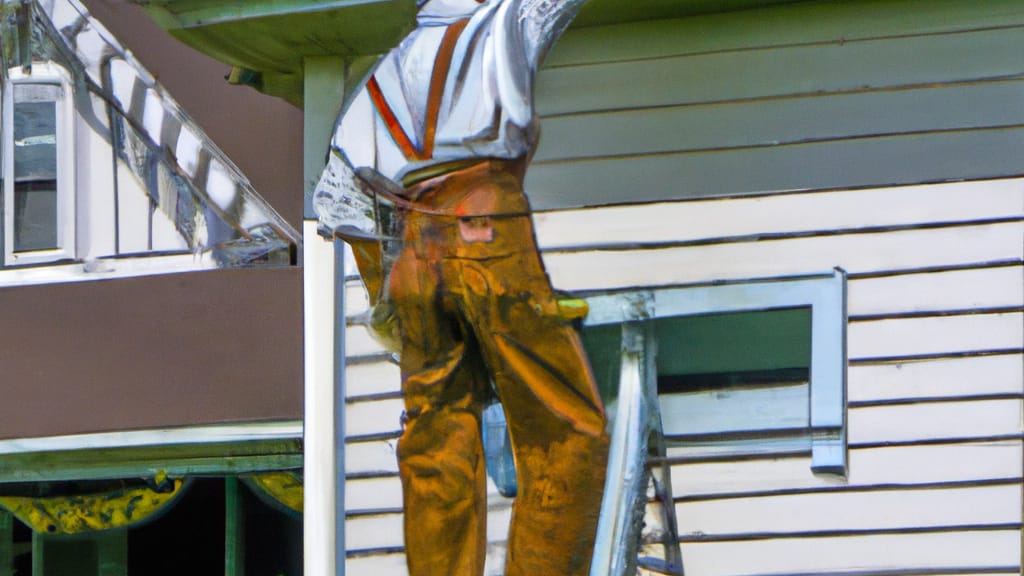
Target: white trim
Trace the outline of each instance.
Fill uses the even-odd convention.
[[[286,440],[300,439],[302,435],[302,421],[233,424],[97,433],[20,439],[0,440],[0,456],[30,453],[64,451],[87,449],[103,449],[171,445],[223,443],[250,441]]]
[[[76,219],[75,200],[76,183],[75,172],[75,116],[73,88],[67,71],[60,66],[50,63],[33,63],[32,74],[25,75],[18,66],[9,71],[10,87],[4,95],[4,130],[3,135],[6,152],[4,202],[4,245],[3,264],[8,266],[29,264],[76,258],[76,237],[75,230]],[[13,126],[14,88],[20,84],[46,84],[58,86],[61,92],[56,103],[57,219],[57,248],[46,250],[15,252],[13,247],[14,231],[14,199]]]
[[[214,259],[205,253],[155,256],[144,256],[108,259],[26,268],[14,268],[0,269],[0,288],[47,284],[92,281],[220,269]]]
[[[304,382],[304,552],[304,573],[313,576],[335,576],[338,558],[335,550],[336,520],[343,521],[343,516],[336,519],[336,448],[334,441],[334,350],[336,334],[334,308],[335,263],[334,244],[317,236],[317,220],[304,220],[303,225],[304,250],[303,255],[305,369]],[[344,563],[344,552],[337,551],[340,561]]]
[[[832,272],[792,278],[721,285],[647,289],[609,293],[588,298],[590,312],[584,322],[585,326],[614,324],[658,318],[727,312],[736,312],[805,307],[811,308],[810,427],[814,433],[810,440],[812,455],[812,469],[817,473],[845,475],[847,464],[846,418],[847,315],[846,304],[846,276],[843,270],[836,268]]]

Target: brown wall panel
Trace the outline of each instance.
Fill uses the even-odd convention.
[[[4,289],[0,290],[0,438],[27,437],[240,421],[300,419],[302,414],[302,320],[301,269],[216,271]]]

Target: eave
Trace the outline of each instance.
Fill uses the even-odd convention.
[[[155,21],[182,42],[237,69],[232,81],[252,85],[263,92],[284,98],[298,106],[302,106],[303,62],[307,57],[342,56],[349,59],[379,54],[390,48],[413,26],[416,8],[413,0],[131,0],[143,6]],[[583,7],[573,27],[586,27],[655,19],[679,18],[709,13],[733,11],[791,2],[795,0],[596,0],[592,0]]]

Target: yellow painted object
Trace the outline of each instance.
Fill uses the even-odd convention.
[[[127,527],[147,519],[171,504],[182,492],[184,480],[179,478],[167,481],[165,474],[157,477],[157,485],[165,484],[170,487],[164,491],[157,491],[147,486],[136,486],[105,493],[51,497],[18,497],[0,496],[0,505],[8,510],[21,521],[38,533],[51,534],[75,534]]]
[[[562,318],[568,321],[580,320],[586,317],[589,312],[589,305],[585,300],[576,298],[564,297],[558,299],[557,303],[559,314]]]
[[[301,514],[303,510],[304,495],[302,478],[291,472],[272,472],[270,473],[248,475],[243,478],[252,486],[256,488],[286,507]]]

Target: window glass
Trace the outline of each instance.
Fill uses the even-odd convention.
[[[805,433],[810,424],[809,405],[809,386],[811,313],[809,308],[661,318],[656,321],[658,390],[665,434],[675,441],[709,441],[769,433]]]
[[[59,220],[58,209],[57,175],[58,157],[57,145],[58,137],[57,104],[60,94],[60,87],[55,85],[15,84],[14,89],[13,126],[14,180],[13,248],[15,252],[56,249],[60,247],[58,233]]]

